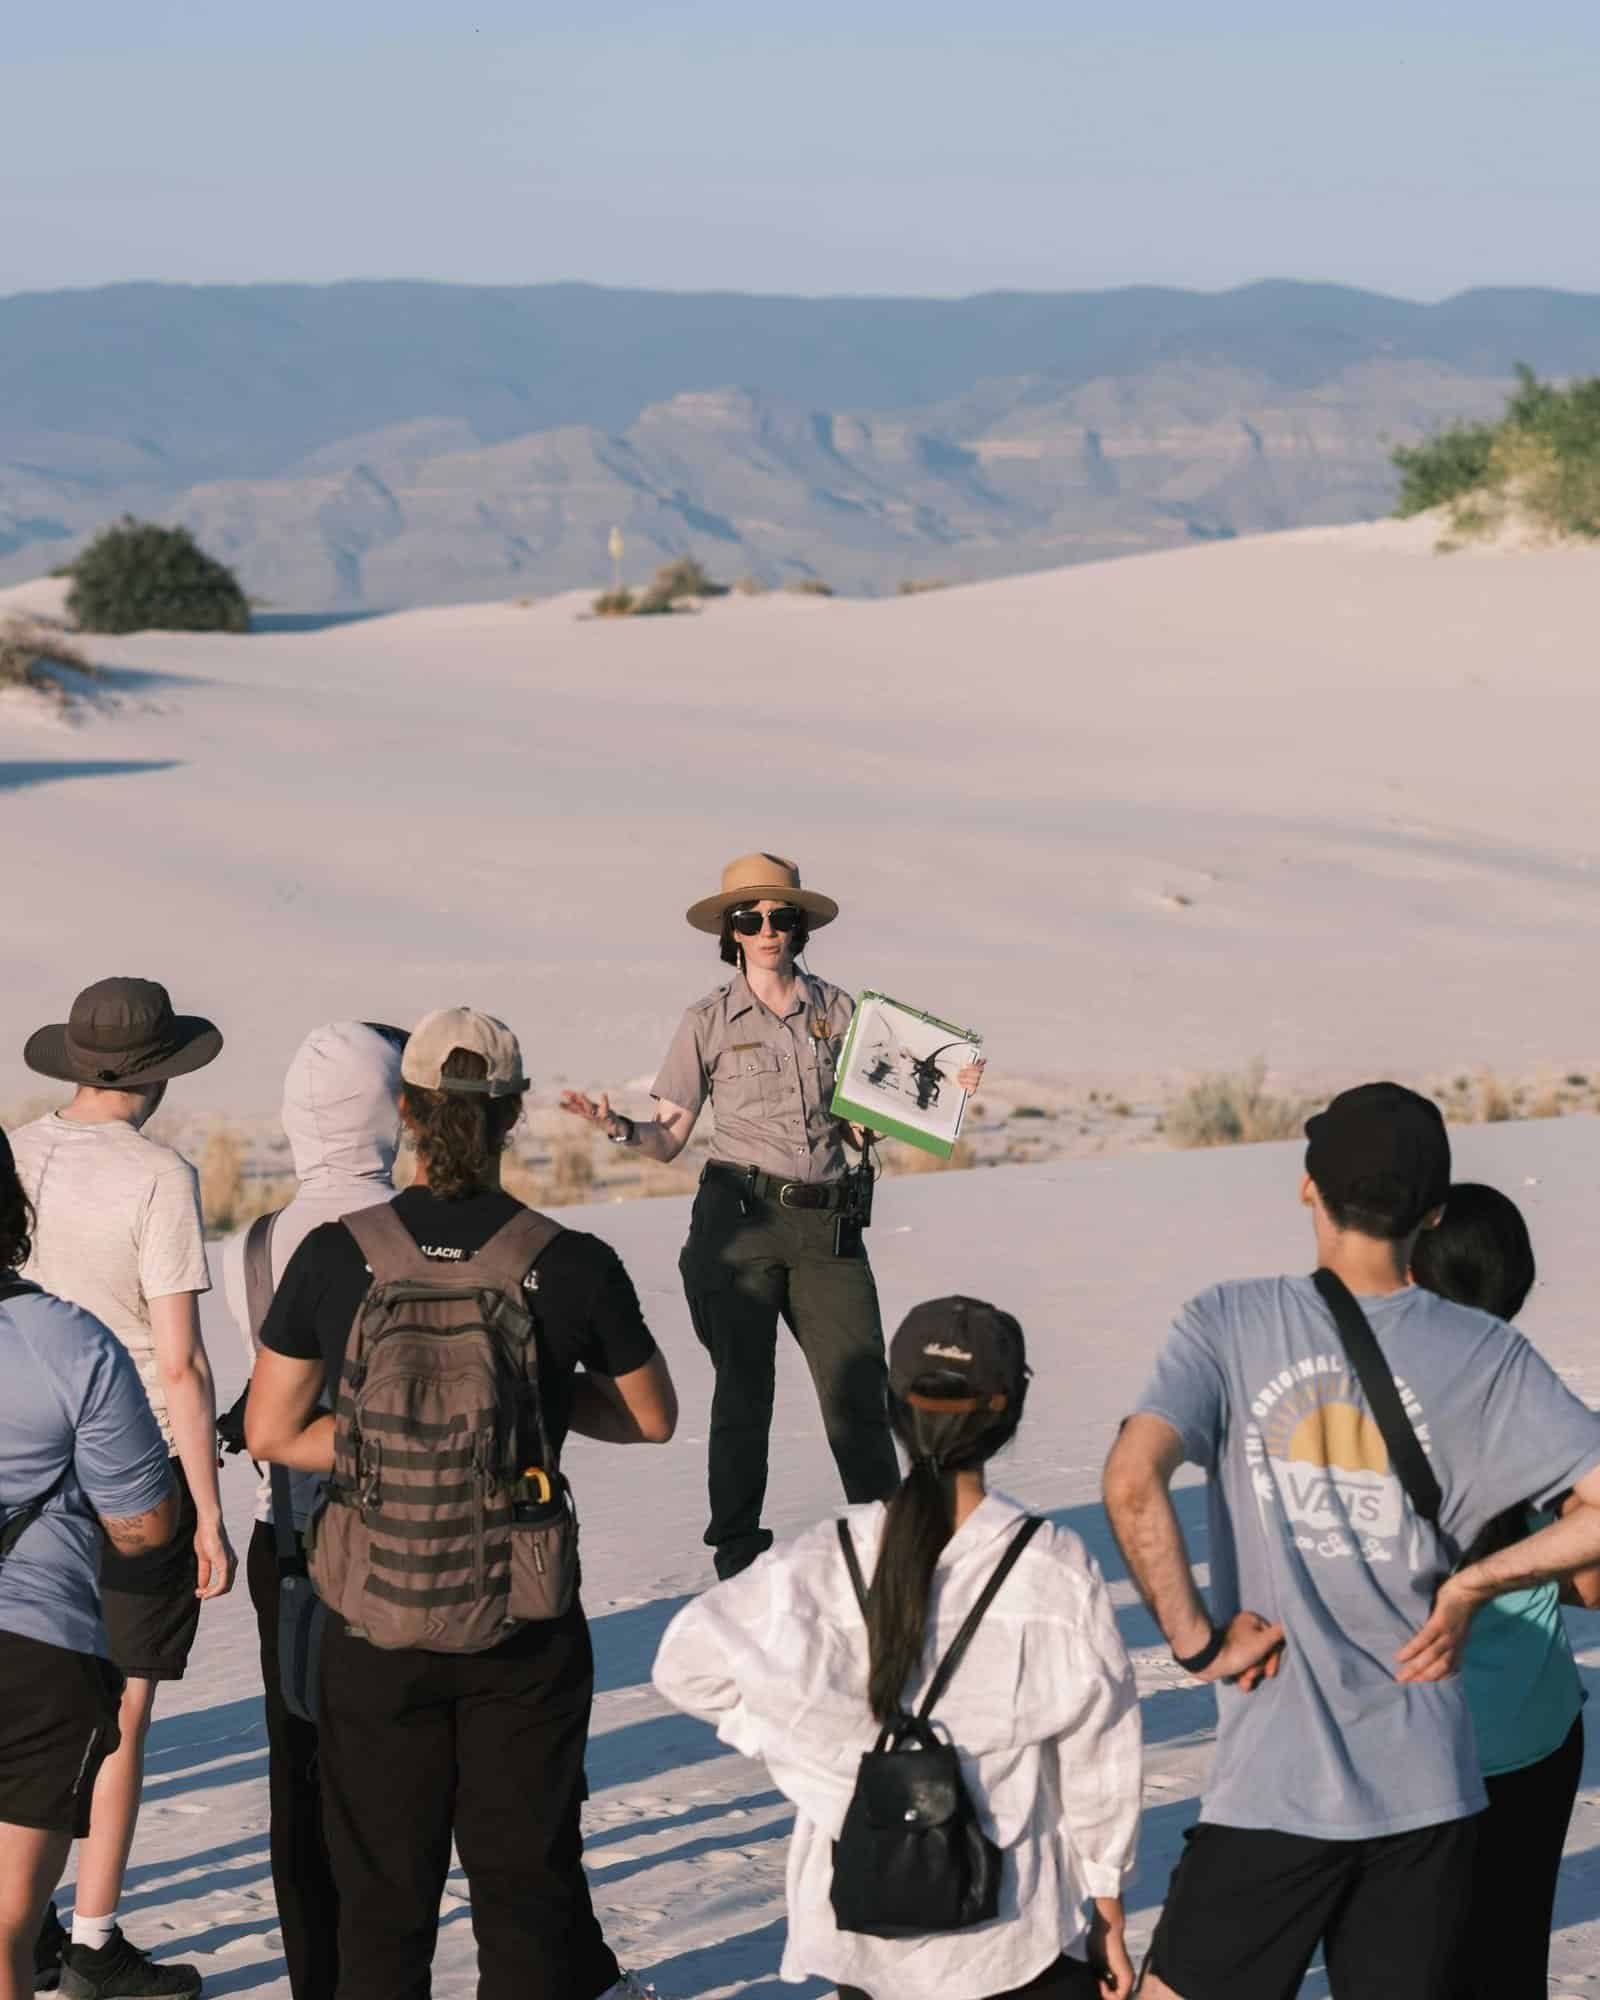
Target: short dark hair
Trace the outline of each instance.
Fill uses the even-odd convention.
[[[1336,1228],[1386,1242],[1401,1242],[1420,1227],[1423,1218],[1414,1213],[1409,1196],[1397,1190],[1391,1200],[1388,1189],[1379,1184],[1369,1186],[1355,1199],[1339,1199],[1332,1196],[1318,1183],[1318,1192],[1328,1217]]]
[[[16,1270],[31,1255],[34,1214],[16,1170],[11,1148],[4,1134],[0,1131],[0,1270]]]
[[[720,956],[724,963],[736,966],[741,964],[741,948],[732,928],[733,907],[722,915],[720,937]],[[802,908],[798,913],[796,925],[790,935],[793,956],[798,958],[805,950],[809,941],[809,917]]]
[[[1441,1223],[1420,1237],[1412,1255],[1412,1271],[1417,1283],[1453,1302],[1486,1311],[1507,1322],[1517,1317],[1536,1279],[1536,1265],[1528,1229],[1519,1207],[1499,1190],[1481,1183],[1452,1184]]]

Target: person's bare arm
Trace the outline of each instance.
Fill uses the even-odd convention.
[[[605,1443],[623,1444],[668,1442],[675,1431],[678,1411],[676,1394],[665,1358],[658,1350],[644,1365],[617,1378],[583,1371],[574,1378],[570,1430]]]
[[[332,1472],[334,1459],[334,1416],[319,1405],[326,1380],[322,1361],[287,1356],[263,1347],[254,1367],[245,1414],[245,1441],[251,1457],[262,1462],[325,1475]]]
[[[1577,1571],[1562,1582],[1559,1601],[1570,1607],[1593,1610],[1600,1609],[1600,1566]],[[1562,1517],[1583,1504],[1574,1494],[1568,1494],[1558,1510]]]
[[[1190,1559],[1170,1493],[1170,1482],[1184,1459],[1179,1433],[1160,1417],[1137,1413],[1125,1422],[1106,1462],[1103,1497],[1112,1529],[1132,1579],[1177,1658],[1202,1653],[1215,1629],[1194,1583]],[[1283,1627],[1243,1610],[1230,1621],[1222,1649],[1198,1677],[1206,1681],[1235,1680],[1246,1692],[1277,1673],[1284,1638]]]
[[[648,1120],[630,1120],[633,1130],[631,1145],[652,1160],[667,1163],[675,1159],[687,1143],[698,1114],[663,1100],[656,1100],[655,1116]],[[612,1112],[608,1094],[602,1093],[596,1101],[579,1091],[567,1090],[561,1094],[560,1109],[599,1126],[610,1136],[620,1136],[625,1129],[623,1115]]]
[[[1572,1490],[1572,1500],[1561,1518],[1518,1542],[1454,1573],[1440,1586],[1430,1619],[1396,1655],[1401,1683],[1442,1679],[1458,1670],[1474,1616],[1484,1603],[1509,1592],[1592,1570],[1600,1563],[1600,1468],[1579,1478]]]
[[[196,1508],[197,1526],[194,1543],[198,1566],[197,1595],[205,1600],[225,1594],[232,1586],[236,1561],[223,1525],[217,1472],[216,1411],[213,1379],[200,1331],[197,1293],[181,1291],[149,1300],[154,1354],[178,1458],[182,1464]]]
[[[100,1526],[113,1547],[120,1555],[133,1557],[163,1546],[172,1539],[178,1521],[178,1497],[172,1490],[155,1508],[131,1517],[99,1516]]]

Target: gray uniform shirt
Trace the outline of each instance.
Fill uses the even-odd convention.
[[[855,1005],[849,993],[802,972],[789,1013],[782,1020],[758,1000],[741,974],[686,1010],[651,1092],[653,1096],[698,1115],[709,1098],[716,1119],[711,1159],[728,1164],[759,1169],[791,1181],[824,1182],[841,1179],[847,1171],[841,1136],[843,1125],[829,1113],[837,1061]]]
[[[1222,1284],[1186,1304],[1138,1406],[1178,1430],[1186,1458],[1209,1474],[1211,1610],[1219,1625],[1245,1607],[1286,1626],[1281,1672],[1252,1693],[1220,1685],[1217,1750],[1201,1821],[1329,1839],[1361,1839],[1406,1831],[1478,1813],[1485,1798],[1462,1678],[1399,1684],[1393,1654],[1428,1619],[1435,1592],[1456,1556],[1493,1517],[1515,1503],[1547,1504],[1600,1462],[1600,1420],[1571,1393],[1522,1336],[1496,1319],[1413,1287],[1360,1301],[1442,1490],[1439,1533],[1415,1515],[1343,1353],[1333,1321],[1308,1277]]]

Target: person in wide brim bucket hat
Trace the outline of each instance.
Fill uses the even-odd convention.
[[[685,915],[690,926],[712,935],[720,934],[725,914],[737,907],[772,900],[791,905],[805,913],[812,931],[833,921],[839,914],[839,905],[830,897],[802,887],[799,871],[793,860],[759,851],[739,857],[722,869],[721,890],[692,904]]]
[[[211,1063],[221,1051],[224,1037],[215,1025],[203,1016],[176,1014],[166,988],[158,982],[129,977],[111,977],[87,987],[74,999],[67,1022],[48,1024],[30,1036],[23,1051],[26,1066],[42,1075],[92,1089],[139,1091],[195,1071]]]

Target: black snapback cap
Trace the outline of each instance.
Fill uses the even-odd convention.
[[[1451,1176],[1451,1149],[1443,1117],[1436,1103],[1399,1084],[1380,1080],[1339,1093],[1324,1110],[1307,1120],[1305,1169],[1325,1199],[1340,1208],[1356,1208],[1392,1221],[1400,1234],[1410,1230],[1447,1198]]]
[[[1014,1406],[1021,1396],[1028,1376],[1024,1335],[1015,1317],[986,1302],[956,1295],[925,1302],[911,1309],[894,1335],[888,1355],[891,1393],[914,1408],[956,1414],[986,1409],[997,1412]],[[936,1377],[952,1378],[948,1392],[919,1391],[916,1385]]]

